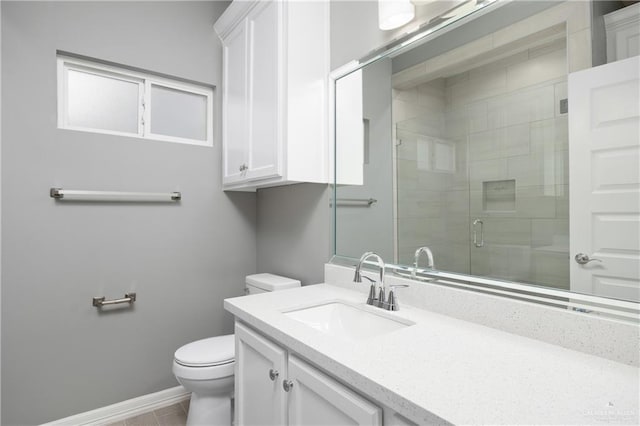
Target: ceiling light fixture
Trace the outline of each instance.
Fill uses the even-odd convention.
[[[411,0],[378,0],[379,29],[384,30],[391,30],[402,26],[414,19],[415,15],[415,7],[411,2]]]

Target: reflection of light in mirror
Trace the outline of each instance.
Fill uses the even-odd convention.
[[[410,0],[378,0],[378,12],[379,28],[382,30],[389,30],[397,28],[411,21],[415,16],[415,7]]]
[[[452,18],[458,16],[463,16],[469,13],[475,9],[477,1],[475,0],[469,0],[458,6],[453,9],[442,16],[443,19],[447,19]]]

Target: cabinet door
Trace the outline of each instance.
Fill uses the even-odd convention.
[[[285,394],[282,387],[282,380],[287,377],[286,352],[282,349],[240,323],[236,322],[235,329],[236,340],[235,397],[235,424],[244,426],[257,425],[286,425],[286,403]]]
[[[289,402],[289,425],[382,425],[382,410],[336,381],[308,364],[291,355],[288,364],[288,374],[293,386],[288,394]]]
[[[261,3],[253,9],[248,18],[249,34],[249,53],[250,63],[248,111],[249,115],[248,161],[247,180],[262,179],[281,175],[279,157],[281,150],[281,132],[282,104],[279,96],[282,86],[281,79],[285,77],[279,73],[281,69],[283,49],[281,43],[283,2],[277,1],[266,1]]]
[[[245,20],[236,27],[223,41],[223,103],[222,107],[223,121],[222,131],[223,137],[223,183],[237,182],[244,179],[246,173],[248,133],[247,126],[247,75],[248,60],[247,49],[247,21]]]

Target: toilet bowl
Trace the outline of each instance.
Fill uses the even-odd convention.
[[[187,421],[187,426],[205,425],[210,426],[230,426],[232,416],[231,403],[234,387],[235,349],[235,335],[231,334],[203,339],[189,343],[179,348],[175,353],[172,370],[177,380],[187,391],[191,392],[191,398]],[[270,274],[254,274],[246,277],[245,294],[254,294],[281,290],[300,286],[300,281]]]
[[[188,426],[203,425],[222,425],[226,426],[231,424],[231,399],[234,387],[235,345],[233,335],[226,335],[199,340],[185,345],[175,352],[172,370],[179,383],[192,393],[187,422]]]

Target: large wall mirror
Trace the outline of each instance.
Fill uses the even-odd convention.
[[[518,283],[520,289],[556,295],[586,294],[621,301],[620,308],[634,310],[640,300],[640,205],[638,75],[619,77],[616,70],[592,65],[606,62],[604,31],[599,25],[605,12],[590,2],[496,2],[472,2],[457,15],[438,17],[418,36],[408,36],[362,60],[335,80],[336,141],[335,200],[335,261],[354,263],[364,251],[376,251],[400,273],[411,270],[416,249],[425,245],[433,251],[435,267],[419,269],[424,279],[445,278],[483,285]],[[637,58],[614,62],[630,64],[637,67]]]

